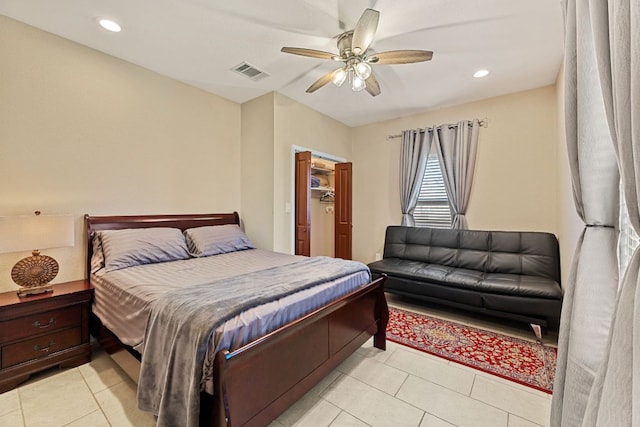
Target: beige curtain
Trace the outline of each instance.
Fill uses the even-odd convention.
[[[464,120],[459,122],[454,126],[445,124],[434,128],[434,134],[435,146],[439,159],[446,191],[453,213],[451,229],[467,229],[467,221],[465,215],[470,195],[475,167],[479,129],[479,121],[475,119],[471,122]]]
[[[618,194],[619,180],[617,163],[604,107],[604,103],[597,70],[589,2],[585,0],[565,0],[565,121],[567,144],[576,211],[586,225],[575,252],[572,269],[564,286],[564,296],[559,339],[558,360],[552,405],[551,425],[555,427],[582,426],[596,376],[608,353],[608,339],[618,286],[617,250],[619,202]]]

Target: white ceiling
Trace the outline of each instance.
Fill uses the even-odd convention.
[[[563,27],[560,0],[216,0],[0,0],[0,13],[10,17],[237,102],[242,103],[271,91],[276,91],[350,126],[356,126],[442,107],[543,86],[554,83],[562,60]],[[433,61],[412,64],[372,66],[383,93],[375,98],[364,92],[354,92],[346,85],[339,88],[330,84],[312,94],[305,93],[306,88],[323,74],[337,67],[335,62],[280,53],[281,46],[305,47],[337,53],[336,38],[342,31],[352,29],[367,6],[380,11],[380,20],[376,37],[371,47],[377,52],[401,49],[433,50]],[[257,82],[229,70],[245,60],[270,76]],[[122,33],[110,33],[97,26],[99,16],[114,19],[123,26]],[[490,69],[491,74],[483,79],[473,79],[472,74],[480,68]]]

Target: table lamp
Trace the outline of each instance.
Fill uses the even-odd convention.
[[[40,254],[40,249],[74,246],[74,219],[72,215],[42,215],[36,210],[35,215],[23,216],[8,216],[0,217],[0,253],[18,252],[32,249],[32,256],[24,258],[17,262],[12,269],[11,276],[14,282],[22,288],[17,291],[19,297],[47,292],[52,292],[54,288],[48,283],[55,278],[59,270],[59,266],[56,260],[49,256]]]

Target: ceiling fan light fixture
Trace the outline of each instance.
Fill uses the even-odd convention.
[[[381,92],[379,83],[372,71],[372,64],[408,64],[412,63],[430,61],[433,56],[433,52],[424,50],[394,50],[382,52],[375,52],[369,49],[375,37],[379,20],[380,12],[368,7],[359,18],[353,30],[348,30],[337,36],[337,42],[338,54],[313,49],[282,46],[281,51],[285,53],[321,59],[327,59],[345,63],[341,68],[326,72],[306,89],[306,93],[313,93],[331,82],[337,86],[342,86],[347,79],[353,91],[360,91],[365,90],[372,96],[378,96]]]
[[[357,92],[361,91],[366,88],[365,87],[365,81],[357,75],[354,75],[352,81],[352,90]]]
[[[354,68],[355,72],[355,74],[363,80],[365,80],[371,76],[372,71],[371,66],[367,63],[363,61],[356,64]]]
[[[344,68],[340,68],[334,71],[331,79],[334,85],[338,86],[339,88],[343,84],[347,77],[347,72]]]

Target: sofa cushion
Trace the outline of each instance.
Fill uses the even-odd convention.
[[[436,264],[428,264],[423,262],[407,260],[396,258],[386,258],[368,265],[373,273],[386,273],[387,275],[416,280],[427,280],[432,282],[448,284],[454,278],[449,276],[455,275],[455,279],[463,283],[468,287],[472,287],[478,284],[482,277],[482,272],[471,270],[462,269]]]
[[[562,299],[562,291],[560,285],[555,281],[543,277],[511,274],[488,273],[484,276],[482,287],[488,292],[496,294],[504,294],[531,297],[553,299]]]
[[[562,292],[558,283],[547,278],[514,274],[486,273],[479,271],[434,264],[429,264],[421,262],[396,258],[385,258],[368,265],[372,273],[380,274],[384,273],[391,277],[397,277],[419,281],[423,281],[465,289],[490,293],[554,299],[562,299]]]
[[[477,307],[483,307],[483,298],[484,294],[453,286],[441,285],[426,281],[420,281],[392,276],[388,276],[384,284],[385,291],[397,294],[425,299],[445,300],[453,303]]]

